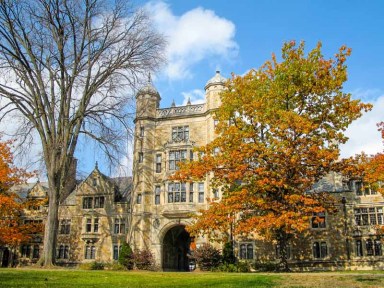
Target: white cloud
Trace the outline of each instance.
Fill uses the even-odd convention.
[[[187,105],[188,101],[190,101],[192,105],[193,104],[198,104],[205,103],[206,99],[205,98],[205,92],[202,90],[198,89],[194,89],[194,90],[187,92],[182,92],[183,97],[184,97],[182,105]]]
[[[238,49],[238,44],[234,41],[235,29],[235,25],[230,21],[224,18],[219,17],[214,11],[205,9],[200,7],[188,11],[180,16],[174,15],[169,5],[161,1],[149,2],[145,7],[149,12],[154,22],[155,27],[166,36],[168,43],[167,54],[168,64],[165,72],[168,78],[175,80],[181,79],[192,76],[191,67],[204,59],[209,59],[213,57],[220,57],[224,59],[230,59],[237,55]]]
[[[379,122],[384,121],[384,94],[374,98],[369,97],[380,92],[376,90],[370,90],[362,91],[358,90],[351,94],[356,98],[362,99],[365,102],[369,102],[373,105],[373,109],[351,124],[345,133],[349,138],[348,142],[341,147],[341,157],[348,157],[362,152],[363,151],[368,154],[374,154],[383,151],[383,143],[376,125]]]

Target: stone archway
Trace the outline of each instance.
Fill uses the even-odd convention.
[[[162,267],[164,271],[189,271],[189,263],[188,254],[190,251],[191,238],[189,234],[185,229],[185,225],[180,225],[172,227],[168,230],[163,239],[162,246]]]

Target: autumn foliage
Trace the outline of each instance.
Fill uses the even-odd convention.
[[[346,142],[347,138],[343,133],[350,123],[361,116],[362,112],[371,109],[370,105],[352,99],[351,95],[342,91],[343,84],[347,79],[347,68],[345,62],[352,51],[343,45],[333,59],[325,59],[321,51],[321,42],[305,56],[304,49],[304,42],[297,44],[293,41],[283,45],[281,63],[275,55],[260,68],[249,72],[243,76],[233,75],[221,97],[222,104],[215,116],[219,123],[216,128],[217,138],[205,147],[199,148],[204,155],[197,160],[183,165],[173,178],[183,181],[188,181],[210,177],[212,187],[221,189],[223,196],[221,200],[212,202],[208,210],[202,211],[194,225],[189,227],[190,232],[196,234],[202,233],[216,238],[222,233],[229,233],[231,226],[235,235],[248,238],[259,236],[277,240],[281,248],[283,269],[287,269],[285,246],[289,238],[308,228],[310,219],[314,213],[334,210],[333,200],[325,193],[306,193],[312,188],[314,183],[331,171],[339,156],[339,145]]]
[[[31,176],[31,174],[22,169],[15,167],[13,163],[13,156],[11,152],[11,146],[12,142],[7,141],[5,142],[0,142],[0,245],[17,246],[24,242],[28,241],[30,238],[30,234],[40,231],[42,228],[38,224],[30,223],[25,224],[22,218],[23,211],[26,207],[27,203],[22,201],[16,194],[9,191],[9,188],[24,181]],[[32,203],[28,203],[30,206]]]

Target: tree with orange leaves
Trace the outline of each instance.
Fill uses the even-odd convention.
[[[17,246],[24,242],[28,241],[31,233],[36,232],[42,228],[36,225],[23,223],[22,214],[25,206],[21,199],[16,194],[9,191],[9,188],[15,185],[26,181],[32,175],[24,170],[16,167],[13,162],[13,156],[11,152],[11,146],[12,142],[8,141],[4,142],[0,142],[0,245],[7,245],[13,247]]]
[[[376,192],[381,193],[384,197],[384,151],[373,155],[368,155],[363,152],[352,157],[342,160],[340,167],[340,169],[344,176],[349,179],[354,178],[358,179],[362,181],[362,189],[370,189]],[[378,130],[382,135],[384,145],[384,122],[377,123]]]
[[[249,72],[243,76],[234,76],[228,81],[226,89],[221,95],[222,104],[216,113],[216,119],[220,121],[216,128],[217,138],[205,147],[201,147],[202,155],[198,160],[181,165],[180,169],[172,178],[184,181],[191,181],[212,175],[211,187],[222,190],[222,200],[212,202],[208,210],[202,211],[188,231],[194,234],[202,233],[213,237],[215,233],[228,231],[234,222],[234,234],[238,237],[251,237],[257,235],[278,241],[281,251],[281,270],[289,270],[287,259],[287,242],[289,238],[308,228],[310,219],[315,213],[332,211],[334,207],[332,199],[325,193],[307,193],[317,181],[331,171],[339,156],[339,145],[346,142],[347,138],[343,133],[350,123],[361,116],[362,112],[370,109],[371,105],[352,99],[351,95],[342,91],[343,84],[347,79],[347,68],[345,63],[352,50],[342,46],[334,59],[325,59],[321,51],[321,42],[305,56],[304,42],[297,44],[293,41],[282,45],[282,61],[279,63],[275,55],[260,68]]]

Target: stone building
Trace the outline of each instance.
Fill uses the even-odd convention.
[[[112,262],[117,260],[121,243],[127,240],[134,249],[149,249],[154,254],[157,266],[164,270],[174,270],[185,271],[189,269],[188,255],[191,248],[196,247],[209,240],[204,238],[192,238],[184,228],[192,221],[192,215],[201,209],[208,208],[208,198],[220,198],[219,191],[210,189],[210,178],[192,183],[182,183],[169,180],[169,176],[176,172],[178,162],[197,157],[194,147],[204,146],[215,138],[215,127],[214,112],[220,105],[220,93],[224,88],[225,78],[217,71],[213,78],[208,81],[205,86],[206,103],[194,105],[189,102],[184,106],[160,108],[160,94],[150,82],[136,94],[136,109],[133,166],[133,179],[121,178],[110,178],[102,174],[96,167],[84,181],[74,183],[67,196],[61,203],[59,210],[59,224],[56,253],[57,261],[63,265],[71,265],[96,261],[101,262]],[[337,212],[331,215],[316,215],[325,220],[320,223],[311,218],[308,231],[290,240],[288,252],[290,266],[295,270],[348,269],[383,269],[382,240],[376,229],[377,225],[383,225],[384,197],[369,189],[363,189],[360,179],[344,179],[336,173],[331,173],[316,185],[311,193],[326,191],[332,194],[337,200]],[[263,266],[276,262],[279,256],[279,248],[275,243],[251,238],[234,239],[235,254],[240,261],[256,262]],[[11,251],[6,247],[0,247],[0,262],[4,267],[11,263],[25,264],[37,261],[43,246],[42,235],[34,235],[30,243],[21,247],[16,251]],[[47,187],[45,183],[37,183],[33,185],[24,185],[20,191],[22,197],[42,199],[46,197]],[[44,221],[47,207],[40,207],[26,212],[25,221]],[[221,248],[221,244],[215,243],[216,247]]]
[[[59,204],[59,224],[57,234],[56,257],[59,264],[69,266],[95,261],[100,262],[110,263],[118,259],[120,246],[126,241],[130,218],[130,195],[132,182],[131,178],[110,178],[102,174],[97,166],[85,180],[77,182],[77,185],[70,190],[67,197]],[[43,234],[32,235],[30,242],[25,244],[15,250],[4,246],[0,256],[2,266],[26,265],[37,262],[43,249]],[[46,199],[48,184],[39,182],[33,185],[29,184],[16,187],[21,198]],[[47,204],[25,210],[23,217],[25,222],[35,221],[43,224],[47,215]]]
[[[220,198],[219,191],[213,190],[209,187],[209,175],[204,181],[192,183],[181,183],[168,180],[177,168],[177,163],[197,156],[192,148],[206,145],[215,138],[215,121],[213,116],[220,103],[220,93],[224,88],[225,78],[217,71],[213,78],[208,81],[204,87],[206,100],[204,104],[193,105],[188,102],[186,106],[160,108],[160,95],[151,83],[139,91],[136,97],[137,108],[135,123],[133,186],[133,209],[131,229],[131,242],[137,248],[147,248],[153,251],[158,265],[165,270],[188,270],[188,254],[190,246],[197,246],[208,240],[202,238],[192,239],[185,229],[191,220],[191,215],[208,206],[207,198]],[[298,237],[291,240],[289,247],[289,263],[295,269],[370,269],[383,267],[382,244],[380,237],[376,232],[375,225],[383,225],[383,212],[384,200],[382,196],[368,189],[362,192],[360,182],[355,179],[342,179],[337,173],[332,173],[315,185],[314,191],[326,191],[333,194],[338,201],[337,212],[331,215],[318,215],[325,220],[319,224],[312,218],[309,230]],[[245,239],[234,239],[236,256],[240,259],[262,263],[275,262],[279,256],[279,247],[274,243],[261,240]]]

